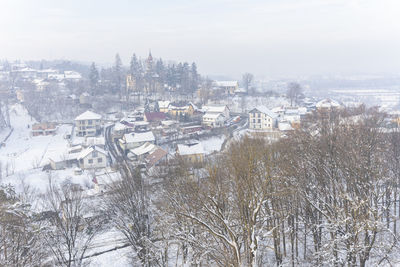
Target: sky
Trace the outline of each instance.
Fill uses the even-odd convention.
[[[186,0],[149,0],[145,1],[127,0],[0,0],[0,59],[16,60],[63,59],[103,64],[112,63],[116,53],[120,54],[124,64],[128,65],[130,57],[134,53],[143,58],[151,51],[153,56],[169,60],[196,62],[201,74],[240,77],[242,73],[249,72],[261,77],[325,74],[387,73],[400,74],[400,0]]]

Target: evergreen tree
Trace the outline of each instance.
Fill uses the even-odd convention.
[[[98,85],[99,77],[99,73],[94,62],[91,65],[90,70],[89,77],[90,83],[91,93],[93,96],[96,92]]]
[[[199,82],[199,76],[197,70],[197,65],[193,62],[191,66],[190,77],[190,90],[192,94],[196,92],[198,88]]]
[[[115,93],[121,93],[121,89],[123,77],[121,76],[123,75],[122,71],[122,62],[120,57],[118,53],[117,53],[115,57],[115,62],[113,71],[114,73],[114,85],[112,89],[112,92]]]

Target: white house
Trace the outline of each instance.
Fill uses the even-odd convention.
[[[147,142],[151,143],[155,143],[155,137],[152,131],[148,131],[146,132],[136,132],[124,134],[122,138],[120,139],[119,140],[121,146],[124,150],[133,149],[141,146]]]
[[[79,136],[96,136],[99,132],[101,128],[101,120],[102,116],[98,114],[88,110],[77,117],[75,119],[75,127],[76,135]]]
[[[263,130],[271,130],[276,127],[277,114],[276,114],[264,106],[259,106],[259,107],[252,109],[249,113],[249,127],[250,129]]]
[[[202,111],[206,113],[212,113],[217,114],[215,113],[220,113],[225,116],[225,120],[229,119],[230,115],[230,111],[228,107],[229,106],[223,105],[207,105],[202,107]]]
[[[107,152],[104,150],[96,146],[91,146],[80,152],[80,153],[78,157],[78,162],[81,169],[105,168],[107,165]]]
[[[215,81],[214,84],[214,86],[223,91],[225,94],[232,95],[237,91],[239,85],[238,81]]]
[[[320,101],[316,104],[316,108],[320,111],[327,111],[335,109],[337,109],[341,108],[341,105],[336,101],[328,98]]]
[[[212,127],[220,127],[224,125],[225,120],[225,116],[221,113],[207,113],[203,115],[202,121],[204,125]]]

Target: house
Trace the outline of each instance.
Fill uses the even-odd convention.
[[[132,148],[128,154],[129,157],[132,157],[137,160],[142,159],[147,154],[157,149],[158,148],[155,144],[148,142],[147,142],[142,145],[133,149]]]
[[[238,81],[215,81],[214,83],[214,87],[224,92],[224,94],[229,95],[234,95],[235,93],[238,89],[239,85]]]
[[[250,129],[261,130],[272,130],[276,125],[277,115],[273,112],[264,106],[259,106],[259,107],[252,109],[249,113],[249,127]]]
[[[155,137],[152,131],[147,131],[149,132],[137,132],[125,134],[123,136],[119,141],[121,146],[125,151],[139,147],[146,143],[146,142],[155,143]]]
[[[147,155],[145,160],[146,162],[146,168],[149,169],[150,169],[159,164],[167,159],[168,152],[158,147],[158,148]]]
[[[100,133],[101,127],[101,115],[98,114],[88,110],[77,117],[75,119],[75,126],[76,136],[95,136]]]
[[[107,152],[104,150],[96,146],[91,146],[80,152],[78,157],[77,157],[80,169],[88,169],[105,168],[107,165]]]
[[[145,112],[144,115],[144,121],[154,124],[158,124],[162,121],[166,119],[166,114],[162,112]]]
[[[202,111],[205,113],[220,113],[225,116],[225,120],[229,119],[230,115],[230,111],[228,107],[229,106],[223,105],[207,105],[202,107]]]
[[[201,143],[190,143],[188,144],[178,144],[177,146],[176,155],[177,155],[188,161],[192,163],[201,163],[204,161],[204,157],[205,153],[203,147]]]
[[[169,105],[170,105],[170,101],[158,101],[158,104],[159,112],[168,113]]]
[[[211,127],[220,127],[224,126],[225,118],[225,116],[221,113],[207,113],[203,115],[202,121],[203,125]]]
[[[40,135],[44,136],[48,135],[52,135],[56,134],[57,126],[56,128],[56,123],[42,122],[44,123],[36,123],[32,125],[32,136],[40,136]]]
[[[341,106],[337,101],[327,98],[320,101],[316,104],[316,107],[318,111],[329,111],[339,109],[341,108]]]
[[[192,103],[182,102],[173,102],[175,103],[170,103],[168,108],[168,112],[171,116],[176,117],[183,115],[191,116],[193,115],[195,111],[195,107]]]

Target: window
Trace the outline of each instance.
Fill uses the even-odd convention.
[[[91,125],[92,125],[92,120],[88,120],[88,124]]]
[[[98,156],[98,155],[97,151],[93,151],[92,154],[93,159],[94,158]]]
[[[253,119],[253,123],[257,122],[256,121],[256,119]]]
[[[90,164],[94,163],[93,162],[93,159],[89,159],[88,162]]]
[[[98,158],[97,161],[98,163],[102,163],[103,162],[102,158]]]
[[[258,123],[261,123],[261,119],[258,119]]]

